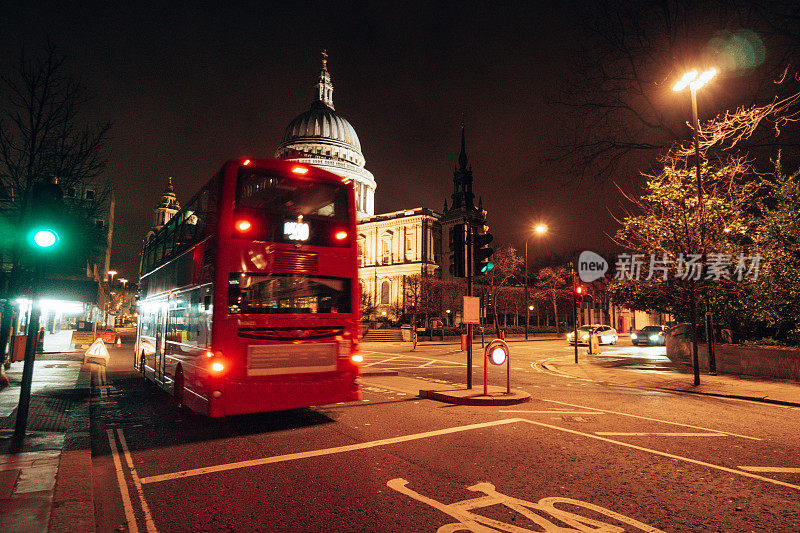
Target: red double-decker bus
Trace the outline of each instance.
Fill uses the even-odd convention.
[[[227,162],[196,196],[147,242],[144,248],[140,280],[139,316],[134,366],[145,376],[173,395],[179,403],[211,417],[297,408],[359,399],[359,345],[360,309],[356,255],[355,199],[352,182],[312,166],[277,160],[236,160]]]

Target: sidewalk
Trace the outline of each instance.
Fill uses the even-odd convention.
[[[34,366],[27,434],[19,451],[11,452],[10,446],[15,424],[23,362],[13,363],[8,375],[10,385],[0,391],[0,532],[94,531],[94,506],[91,493],[91,450],[89,434],[89,405],[85,400],[91,395],[90,366],[82,364],[82,354],[62,353],[38,355]]]
[[[692,368],[672,363],[669,369],[631,369],[606,366],[602,356],[589,356],[584,353],[579,354],[579,362],[576,366],[571,355],[547,359],[542,365],[549,371],[569,377],[583,379],[636,388],[679,392],[727,398],[731,398],[800,407],[800,383],[782,380],[769,380],[745,376],[700,374],[700,385],[694,387]]]

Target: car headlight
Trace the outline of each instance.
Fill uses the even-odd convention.
[[[636,340],[638,338],[636,334],[634,333],[632,333],[630,337],[631,337],[632,340]]]

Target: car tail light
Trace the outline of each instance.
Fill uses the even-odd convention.
[[[305,175],[308,171],[309,169],[305,167],[298,166],[294,166],[291,170],[292,172],[296,174]]]
[[[245,159],[242,163],[243,166],[249,166],[251,164],[251,160],[249,159]]]
[[[353,354],[351,357],[351,361],[358,364],[362,363],[364,359],[362,354]]]

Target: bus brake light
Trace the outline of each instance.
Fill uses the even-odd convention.
[[[346,239],[348,235],[346,231],[338,231],[337,233],[336,231],[335,238],[338,240],[342,240]]]
[[[242,219],[242,220],[237,221],[235,225],[236,229],[241,232],[246,232],[251,229],[252,225],[250,221]]]
[[[216,361],[212,363],[211,367],[212,371],[219,373],[223,371],[225,367],[224,368],[224,364],[218,361]]]
[[[351,361],[355,363],[362,363],[363,361],[363,355],[359,354],[355,354],[351,356]]]
[[[249,159],[245,159],[242,163],[243,166],[249,166],[251,164],[251,160]]]

